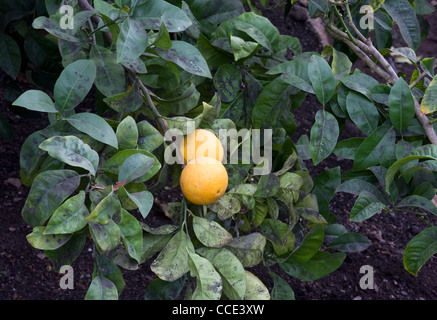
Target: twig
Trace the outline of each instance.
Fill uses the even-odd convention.
[[[413,81],[410,85],[410,89],[412,89],[419,83],[420,83],[421,80],[426,77],[427,73],[426,72],[422,72],[418,77],[418,78]]]
[[[84,10],[86,10],[90,11],[94,13],[97,13],[97,11],[89,4],[87,0],[78,0],[78,3],[80,7]],[[108,42],[112,43],[113,39],[113,37],[111,33],[109,32],[103,32],[104,35],[108,41]],[[97,23],[101,22],[100,21],[100,18],[96,15],[95,15],[90,18],[92,19]]]

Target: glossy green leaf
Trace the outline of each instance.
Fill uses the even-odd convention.
[[[337,237],[329,244],[328,248],[329,248],[344,252],[360,252],[366,250],[372,243],[364,236],[358,233],[352,232],[348,232],[343,234],[342,234]]]
[[[187,42],[177,40],[173,40],[171,48],[167,50],[164,50],[157,48],[156,51],[163,59],[174,63],[186,71],[192,74],[208,78],[212,78],[209,67],[204,58],[198,49],[192,45]]]
[[[121,210],[121,205],[119,200],[115,196],[112,192],[107,196],[102,200],[101,200],[87,218],[88,221],[93,221],[102,224],[107,224],[115,214],[116,215],[120,214]]]
[[[351,210],[350,215],[350,220],[354,222],[362,222],[370,218],[374,215],[381,212],[382,210],[386,208],[385,204],[379,201],[379,199],[369,192],[364,189],[360,194]]]
[[[222,278],[223,291],[224,295],[231,300],[243,300],[246,290],[246,276],[244,267],[236,256],[228,250],[224,248],[203,248],[199,250],[199,254],[200,254],[211,262]]]
[[[209,221],[209,220],[205,218],[199,217],[193,215],[193,229],[196,236],[201,243],[208,247],[213,247],[217,248],[222,247],[230,242],[233,238],[231,234],[219,224],[213,220]]]
[[[50,156],[59,160],[69,165],[82,168],[90,172],[94,176],[96,175],[96,171],[99,163],[99,156],[97,152],[92,149],[80,139],[75,136],[67,136],[63,137],[59,136],[55,136],[46,140],[39,145],[39,148],[47,152]]]
[[[408,127],[415,115],[415,110],[414,106],[415,104],[413,96],[409,87],[407,83],[401,78],[394,84],[391,90],[389,97],[389,109],[390,119],[393,125],[397,130],[402,131]]]
[[[87,223],[86,217],[90,214],[85,204],[85,196],[86,196],[84,191],[80,191],[79,194],[65,201],[60,207],[56,209],[49,221],[45,230],[44,229],[44,234],[71,234],[82,229]]]
[[[283,300],[287,301],[291,300],[295,300],[295,295],[293,290],[288,282],[284,279],[275,273],[271,272],[270,273],[273,279],[273,288],[271,294],[271,300]]]
[[[340,157],[344,159],[354,160],[355,158],[356,153],[359,147],[364,140],[364,138],[356,137],[352,138],[346,139],[338,142],[333,152],[337,157]]]
[[[117,288],[113,282],[101,276],[98,276],[93,279],[87,292],[85,296],[85,300],[118,300],[118,292]]]
[[[119,225],[121,236],[127,251],[129,255],[140,264],[142,252],[143,246],[143,231],[137,219],[124,209],[121,209],[121,216],[122,218]]]
[[[138,131],[138,148],[151,152],[164,143],[164,138],[162,134],[153,126],[145,120],[137,123]]]
[[[337,167],[324,171],[317,176],[314,180],[314,188],[313,193],[317,196],[320,214],[329,222],[331,218],[329,211],[329,205],[330,201],[334,198],[336,189],[341,183],[341,176],[340,167]]]
[[[72,194],[79,186],[80,181],[80,177],[77,172],[70,170],[49,170],[39,174],[35,179],[32,185],[21,213],[24,220],[29,226],[42,226],[47,220],[66,198]]]
[[[247,58],[254,54],[259,48],[260,46],[258,43],[250,41],[246,41],[243,39],[239,37],[230,35],[230,43],[234,57],[235,61],[237,61],[241,59]]]
[[[266,243],[265,237],[260,233],[255,232],[245,236],[241,236],[238,238],[234,238],[231,242],[226,245],[226,249],[232,252],[242,263],[244,267],[249,267],[254,266],[261,262],[263,257],[264,248]]]
[[[175,300],[181,292],[185,285],[186,281],[186,277],[182,277],[172,282],[165,281],[157,277],[150,282],[147,287],[144,298],[146,300]]]
[[[160,252],[157,258],[151,263],[151,270],[161,279],[167,281],[175,281],[181,277],[189,271],[188,253],[189,251],[193,252],[194,248],[184,231],[181,230],[173,236],[167,244]]]
[[[188,255],[189,269],[192,277],[196,277],[196,287],[191,297],[192,300],[219,300],[221,296],[223,287],[221,278],[210,261],[193,252],[188,251]]]
[[[92,60],[78,60],[68,65],[64,70],[63,70],[55,84],[54,91],[54,98],[57,109],[62,112],[70,110],[76,107],[80,103],[81,103],[88,93],[93,85],[96,75],[96,66]]]
[[[92,113],[77,113],[67,118],[68,123],[78,130],[85,133],[96,140],[102,142],[111,146],[118,149],[118,141],[116,135],[114,131],[108,123],[103,118],[96,114]]]
[[[41,250],[53,250],[57,249],[66,243],[70,238],[72,234],[61,234],[51,235],[53,234],[47,235],[43,233],[46,227],[42,226],[37,226],[33,228],[32,232],[26,236],[27,241],[35,248]]]
[[[422,267],[433,255],[437,253],[437,227],[429,227],[422,231],[412,239],[410,241],[407,245],[404,250],[403,257],[403,261],[405,269],[412,274],[416,276]]]
[[[339,135],[339,127],[338,122],[334,116],[328,112],[323,110],[319,110],[316,114],[315,119],[315,123],[311,129],[310,144],[310,150],[312,158],[314,165],[318,165],[322,161],[331,155],[336,146]]]
[[[364,96],[354,91],[350,91],[347,96],[346,105],[347,111],[350,118],[364,134],[369,135],[378,127],[379,119],[379,115],[378,111],[373,103]]]
[[[321,57],[317,55],[313,55],[310,59],[308,66],[308,75],[312,84],[314,91],[319,102],[325,106],[334,95],[338,81],[335,78],[332,70],[326,60]]]
[[[341,192],[343,192],[351,194],[358,196],[363,190],[365,190],[370,193],[382,202],[386,202],[383,195],[377,186],[362,179],[356,178],[354,178],[346,181],[336,188],[336,193]]]
[[[246,290],[244,298],[244,300],[269,300],[271,299],[269,291],[263,282],[257,277],[252,273],[246,270],[245,269],[246,275]]]
[[[418,195],[412,195],[404,198],[395,206],[398,208],[410,207],[415,208],[422,209],[433,214],[437,216],[437,208],[434,203],[426,198],[423,197]]]
[[[379,164],[382,157],[387,148],[395,143],[396,139],[396,133],[393,127],[382,126],[377,128],[362,142],[357,151],[355,155],[354,164],[353,169],[356,171],[365,170],[370,167],[375,166]]]
[[[17,99],[11,105],[22,107],[31,110],[35,111],[51,113],[55,113],[60,112],[56,108],[52,100],[45,92],[38,90],[27,90]]]

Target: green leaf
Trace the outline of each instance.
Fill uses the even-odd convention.
[[[163,22],[167,29],[170,33],[183,31],[193,24],[192,22],[188,17],[183,10],[163,0],[149,0],[136,7],[132,15],[135,20],[141,22],[146,29],[156,30],[160,30],[161,25]]]
[[[356,153],[359,147],[364,140],[364,138],[356,137],[353,138],[345,139],[337,143],[337,144],[333,152],[337,157],[340,157],[344,159],[354,160],[355,158]]]
[[[11,105],[22,107],[30,110],[42,112],[53,113],[57,113],[59,112],[56,108],[52,100],[45,92],[38,90],[28,90],[18,97]]]
[[[370,193],[380,201],[385,202],[384,196],[378,188],[378,187],[373,184],[361,179],[358,178],[352,179],[346,181],[336,188],[336,193],[341,192],[352,194],[357,196],[364,190]]]
[[[381,212],[382,210],[386,208],[385,204],[379,201],[379,199],[369,192],[364,189],[360,194],[351,210],[350,215],[350,220],[354,222],[362,222],[370,218],[374,215]]]
[[[60,207],[56,209],[49,221],[45,230],[44,229],[44,234],[71,234],[82,229],[87,223],[86,217],[90,214],[85,204],[85,192],[81,190],[79,194],[65,201]]]
[[[135,203],[143,218],[145,219],[149,213],[153,205],[154,199],[153,195],[151,192],[147,191],[138,192],[134,193],[129,193],[126,189],[126,192],[129,198]]]
[[[39,145],[39,148],[47,152],[52,157],[72,166],[82,168],[90,172],[94,177],[96,174],[99,162],[99,156],[97,152],[92,149],[80,139],[75,136],[55,136],[46,140]]]
[[[365,170],[370,167],[375,166],[379,164],[382,157],[387,148],[395,143],[396,139],[396,133],[393,127],[383,126],[377,128],[362,142],[357,151],[355,155],[353,170],[358,171]]]
[[[238,92],[239,92],[242,80],[242,74],[239,68],[231,64],[225,64],[220,66],[214,76],[214,85],[218,92],[220,99],[224,102],[230,102],[236,97]]]
[[[315,123],[311,129],[310,144],[310,150],[312,158],[314,165],[317,165],[331,154],[335,148],[339,135],[339,127],[338,123],[336,119],[333,115],[328,112],[324,110],[319,110],[316,114],[315,119]]]
[[[64,70],[63,70],[55,84],[54,91],[53,93],[56,106],[59,111],[63,112],[71,110],[81,103],[88,93],[93,85],[96,75],[96,66],[92,60],[78,60],[68,65]]]
[[[132,19],[127,18],[120,26],[120,33],[117,40],[116,47],[117,57],[117,61],[122,63],[131,61],[139,57],[146,49],[148,45],[148,37],[146,31],[143,27],[142,23]]]
[[[141,182],[136,179],[141,179],[149,170],[155,164],[155,159],[140,153],[131,156],[126,159],[121,166],[119,172],[118,177],[118,181],[125,181],[130,182],[132,181],[137,182]]]
[[[46,221],[68,196],[69,196],[79,187],[80,181],[80,177],[77,172],[70,170],[49,170],[39,174],[35,179],[32,185],[21,213],[24,220],[29,226],[42,226]]]
[[[173,39],[171,48],[167,50],[156,48],[156,51],[160,57],[164,58],[163,59],[174,63],[186,71],[192,74],[208,78],[212,78],[209,67],[204,58],[198,49],[189,43],[184,41],[174,40]]]
[[[219,219],[223,221],[231,217],[235,214],[241,211],[241,204],[239,199],[238,196],[229,194],[224,194],[221,198],[214,203],[208,206],[209,209],[214,212],[218,215]]]
[[[379,114],[377,109],[373,103],[364,96],[354,91],[350,91],[347,96],[346,103],[346,107],[350,118],[364,134],[369,135],[378,127],[379,119]]]
[[[95,80],[95,84],[98,90],[106,97],[111,97],[122,92],[126,91],[126,84],[125,71],[122,65],[117,62],[116,54],[104,47],[97,45],[93,45],[90,52],[90,58],[94,61],[97,71]]]
[[[106,254],[117,247],[119,245],[120,235],[120,229],[118,225],[112,220],[108,220],[107,224],[102,224],[97,222],[89,221],[88,223],[93,241],[95,242],[98,247],[98,249],[102,250],[104,254]]]
[[[193,252],[194,248],[184,231],[181,230],[173,236],[167,244],[160,252],[157,258],[151,263],[151,270],[161,279],[167,281],[174,281],[180,278],[190,270],[188,262],[188,252]]]
[[[352,232],[349,232],[342,234],[337,237],[329,244],[328,248],[334,249],[343,252],[360,252],[367,249],[371,243],[367,238],[362,235],[358,233]]]
[[[118,149],[118,141],[116,135],[114,131],[111,127],[103,118],[96,114],[92,113],[77,113],[67,118],[68,123],[78,130],[85,133],[96,140],[102,142],[111,146]]]
[[[393,85],[389,97],[389,109],[390,119],[393,125],[397,130],[402,131],[407,128],[410,124],[415,115],[415,111],[414,106],[415,104],[413,96],[409,87],[407,83],[401,78]]]
[[[118,292],[117,288],[113,282],[108,279],[101,276],[98,276],[93,279],[87,292],[85,296],[85,300],[118,300]]]
[[[124,209],[122,209],[121,212],[122,219],[119,225],[121,236],[127,251],[129,255],[139,263],[141,262],[141,258],[143,246],[143,231],[137,219]]]
[[[295,295],[293,290],[290,286],[288,282],[278,275],[276,273],[270,272],[271,275],[273,279],[273,288],[271,294],[271,300],[284,300],[288,301],[291,300],[295,300]]]
[[[270,300],[270,295],[269,291],[262,281],[252,273],[246,270],[245,269],[246,277],[246,290],[244,298],[244,300]]]
[[[188,255],[189,267],[190,273],[192,277],[196,277],[196,288],[192,295],[191,300],[219,300],[221,296],[223,287],[221,278],[210,261],[193,252],[188,251]]]
[[[57,249],[44,251],[44,253],[51,262],[55,271],[59,272],[61,267],[65,265],[72,265],[77,258],[83,251],[86,241],[86,236],[82,233],[78,233],[72,235],[70,239],[63,245]]]
[[[437,208],[433,202],[424,197],[417,195],[412,195],[404,198],[396,205],[397,208],[410,207],[422,209],[433,214],[437,216]]]
[[[153,126],[145,120],[137,123],[138,131],[138,148],[151,152],[157,148],[164,143],[164,138],[162,134]]]
[[[203,244],[208,247],[213,247],[218,248],[222,247],[230,242],[233,238],[231,234],[219,224],[217,222],[200,217],[193,216],[193,226],[194,232],[199,241]]]
[[[120,269],[116,264],[116,263],[107,257],[99,255],[95,255],[94,262],[93,279],[97,276],[101,276],[113,282],[117,289],[119,296],[123,290],[125,286],[125,282],[123,278],[123,275]]]
[[[57,249],[63,245],[71,238],[71,234],[63,235],[65,234],[55,235],[51,235],[53,234],[47,235],[43,233],[46,227],[42,226],[37,226],[33,228],[32,232],[26,236],[27,241],[35,248],[41,250],[53,250]]]
[[[14,79],[16,79],[20,70],[21,66],[21,52],[19,47],[17,43],[13,38],[6,34],[0,34],[0,68],[7,74]]]
[[[60,20],[63,14],[54,14],[50,18],[43,16],[39,16],[33,21],[32,26],[35,29],[43,29],[56,37],[67,41],[75,43],[81,41],[73,35],[73,30],[69,29],[62,29],[60,25]]]
[[[139,134],[137,126],[135,120],[130,116],[128,116],[122,120],[117,127],[116,134],[118,145],[120,150],[127,149],[136,149],[137,145]]]
[[[405,269],[412,274],[416,276],[422,267],[433,255],[437,253],[437,227],[431,227],[425,229],[422,231],[412,239],[410,241],[407,245],[404,250],[403,259]]]
[[[295,243],[295,238],[288,225],[283,222],[279,220],[271,219],[265,219],[261,226],[261,230],[264,236],[272,243],[275,253],[279,256],[287,253],[294,249]]]
[[[277,175],[273,174],[274,173],[270,173],[266,175],[262,175],[259,180],[256,191],[253,195],[256,197],[264,198],[268,198],[274,196],[280,188],[280,181]]]
[[[253,54],[259,49],[260,45],[258,43],[250,41],[246,41],[239,37],[230,35],[230,42],[235,61],[246,58],[250,57]]]
[[[423,98],[421,104],[421,109],[422,113],[427,114],[433,113],[433,112],[437,111],[437,76],[435,76],[431,82],[426,90]]]
[[[316,224],[308,233],[304,238],[301,243],[290,255],[285,262],[281,263],[281,266],[289,264],[296,260],[303,262],[310,260],[318,251],[322,244],[324,240],[324,230],[322,224]]]
[[[385,179],[385,191],[390,194],[390,188],[391,184],[395,177],[395,176],[402,167],[408,163],[412,161],[423,159],[431,160],[435,160],[437,159],[431,156],[419,155],[412,155],[403,158],[396,161],[388,168]]]
[[[351,90],[355,91],[356,93],[360,93],[369,99],[371,99],[371,91],[380,83],[376,79],[364,73],[359,72],[357,69],[354,73],[340,79],[341,83],[345,86]]]
[[[147,151],[139,149],[140,150],[132,149],[127,149],[118,152],[108,159],[103,166],[103,170],[115,179],[118,179],[119,174],[121,167],[126,160],[130,157],[136,154],[141,154],[150,158],[154,158],[154,163],[152,167],[140,178],[138,178],[138,182],[145,182],[151,178],[160,170],[161,166],[160,162],[156,158],[153,154]]]
[[[234,238],[231,242],[226,245],[226,249],[232,252],[242,263],[244,267],[249,267],[254,266],[261,262],[263,257],[264,248],[266,243],[265,237],[260,233],[255,232],[245,236],[241,236],[238,238]]]
[[[121,205],[119,200],[115,196],[112,192],[107,196],[102,200],[101,200],[87,218],[88,221],[96,222],[102,224],[107,224],[115,214],[116,215],[120,214],[121,210]]]
[[[336,167],[331,169],[324,171],[317,176],[314,180],[314,186],[313,193],[317,196],[320,213],[329,223],[332,218],[329,211],[329,205],[330,201],[334,198],[336,189],[341,183],[341,176],[340,167]]]
[[[319,102],[325,106],[334,95],[338,81],[335,78],[332,70],[326,60],[321,57],[317,55],[312,55],[309,61],[308,68],[308,75],[313,87],[314,91]]]
[[[283,270],[292,276],[297,278],[303,281],[314,281],[323,277],[333,272],[339,268],[342,264],[345,258],[346,258],[346,254],[342,252],[332,254],[327,252],[322,251],[318,251],[312,256],[310,260],[305,261],[295,260],[287,264],[282,264],[280,265]]]
[[[223,290],[224,295],[231,300],[243,300],[246,290],[246,276],[244,267],[236,256],[228,250],[224,248],[201,248],[198,253],[209,260],[213,265],[222,278]]]
[[[159,278],[156,278],[151,281],[147,287],[144,298],[146,300],[175,300],[181,292],[185,285],[186,277],[182,277],[172,282],[165,281]]]
[[[382,6],[397,24],[399,28],[401,34],[408,46],[415,50],[419,47],[421,41],[420,28],[415,12],[408,0],[386,0]]]

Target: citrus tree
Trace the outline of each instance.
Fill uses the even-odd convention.
[[[401,78],[392,78],[388,70],[379,68],[390,76],[384,84],[357,70],[351,73],[351,62],[347,55],[333,47],[325,48],[322,54],[303,52],[297,38],[281,34],[265,17],[246,11],[240,2],[231,0],[147,0],[83,1],[45,1],[48,16],[36,17],[31,27],[47,32],[44,36],[58,43],[63,69],[54,85],[52,97],[40,89],[25,91],[13,105],[47,114],[51,124],[27,137],[20,154],[21,180],[31,188],[21,213],[24,221],[34,229],[26,238],[32,246],[44,252],[56,269],[73,263],[83,250],[88,239],[92,244],[94,256],[94,273],[85,299],[117,299],[125,287],[121,269],[136,270],[140,264],[152,259],[151,269],[157,276],[147,287],[145,299],[173,299],[183,294],[186,299],[293,299],[293,291],[283,278],[269,270],[276,264],[288,274],[304,281],[312,281],[335,271],[343,262],[347,253],[366,249],[371,243],[360,234],[347,231],[329,210],[329,203],[338,191],[360,194],[350,216],[353,221],[362,221],[379,212],[408,207],[418,208],[420,218],[436,211],[430,205],[435,181],[422,173],[431,171],[435,155],[431,131],[423,113],[413,112],[422,98],[422,110],[431,113],[434,89],[427,77],[433,76],[434,59],[414,61],[421,70],[414,79],[412,88]],[[181,200],[167,204],[169,219],[167,224],[152,227],[147,220],[158,191],[171,182],[180,180],[182,189]],[[314,94],[321,103],[309,138],[304,136],[295,145],[290,137],[297,130],[292,111],[300,106],[308,94]],[[310,13],[323,16],[345,44],[364,43],[362,38],[350,40],[351,30],[343,31],[336,24],[346,22],[340,11],[349,4],[310,0]],[[315,166],[332,154],[355,160],[354,170],[341,175],[340,167],[330,168],[313,179],[303,160],[312,160]],[[429,227],[406,249],[406,261],[420,266],[431,252],[424,247],[435,235],[435,228]],[[223,149],[223,159],[213,159],[221,151],[198,147],[196,129],[209,131]],[[351,119],[366,136],[338,142],[345,118]],[[260,265],[270,271],[274,286],[270,291],[248,268]],[[190,149],[207,160],[209,167],[184,160]],[[91,112],[80,111],[83,100],[91,95],[94,101]],[[412,50],[398,50],[411,59]],[[373,185],[374,180],[382,183],[382,191]],[[421,89],[424,97],[416,97]]]

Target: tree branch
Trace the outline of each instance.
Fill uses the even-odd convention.
[[[78,0],[79,7],[84,10],[90,11],[94,13],[97,13],[97,11],[89,4],[87,0]],[[103,32],[103,33],[106,38],[108,42],[112,43],[113,41],[113,37],[111,33],[109,32]],[[91,17],[92,20],[98,24],[100,22],[100,18],[96,15],[95,15]]]

